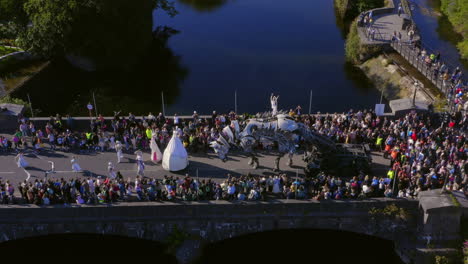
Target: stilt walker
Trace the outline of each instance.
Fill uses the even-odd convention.
[[[123,147],[120,141],[116,141],[115,147],[117,155],[117,163],[121,163],[121,159],[124,158],[123,153],[122,151]]]
[[[72,168],[73,171],[76,172],[81,172],[82,170],[79,164],[78,164],[75,156],[73,156],[71,160]]]
[[[137,168],[137,175],[143,176],[144,178],[144,171],[145,167],[143,157],[143,153],[139,150],[138,150],[134,153],[138,156],[136,156]]]

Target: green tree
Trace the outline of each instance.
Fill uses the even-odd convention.
[[[25,12],[23,7],[26,1],[27,0],[0,0],[0,22],[3,21],[12,21],[19,24],[24,25],[28,24],[27,23],[27,16]]]
[[[32,24],[20,35],[20,46],[34,54],[49,58],[69,54],[87,57],[92,59],[98,67],[131,67],[138,59],[142,57],[152,41],[152,12],[154,8],[164,9],[171,16],[176,14],[173,4],[165,0],[143,0],[139,1],[117,0],[28,0],[24,6],[25,11]]]

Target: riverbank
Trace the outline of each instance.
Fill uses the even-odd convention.
[[[388,100],[394,100],[404,98],[412,98],[416,88],[414,84],[414,78],[406,74],[401,67],[390,58],[389,58],[384,55],[380,55],[366,61],[358,66],[375,85],[375,88],[382,92],[383,96]],[[428,104],[432,104],[436,102],[437,94],[432,93],[422,81],[418,80],[420,84],[416,92],[416,100],[422,101]]]
[[[468,1],[452,0],[441,0],[441,10],[448,18],[448,19],[453,26],[454,30],[462,36],[463,40],[457,44],[457,46],[461,55],[463,59],[468,59],[468,25],[466,21],[468,17]]]

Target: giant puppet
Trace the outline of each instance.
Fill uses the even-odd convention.
[[[272,111],[258,114],[253,118],[246,120],[242,131],[237,120],[231,121],[231,126],[226,126],[217,140],[210,142],[210,145],[223,161],[228,161],[228,153],[232,145],[239,147],[249,154],[250,158],[249,164],[255,168],[259,165],[256,153],[256,148],[259,143],[266,145],[276,143],[278,154],[276,161],[275,170],[279,170],[279,161],[285,154],[289,154],[288,166],[292,164],[292,154],[297,153],[299,141],[304,142],[305,152],[304,159],[307,163],[305,170],[306,174],[312,176],[317,175],[320,171],[324,171],[335,174],[345,174],[361,172],[362,171],[367,172],[371,161],[370,156],[365,146],[356,144],[337,144],[327,137],[319,133],[312,128],[301,122],[298,122],[284,112],[278,111],[278,96],[270,96]]]

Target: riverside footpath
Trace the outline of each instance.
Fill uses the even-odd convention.
[[[443,52],[435,51],[420,38],[418,31],[417,26],[413,20],[410,4],[407,0],[389,0],[389,4],[387,7],[374,9],[361,13],[358,19],[358,32],[362,46],[379,46],[388,51],[395,51],[405,60],[427,79],[431,83],[445,96],[447,106],[446,110],[451,113],[462,110],[467,108],[467,102],[466,87],[468,83],[464,74],[456,64],[445,59]],[[372,22],[369,21],[371,16]]]
[[[185,253],[178,258],[186,264],[202,241],[216,241],[248,233],[278,229],[299,228],[328,228],[334,230],[347,230],[380,237],[394,241],[398,252],[406,262],[428,263],[437,255],[455,256],[461,238],[460,231],[467,189],[466,158],[466,131],[468,120],[466,114],[450,115],[446,122],[435,114],[410,112],[400,117],[377,117],[373,111],[350,111],[340,114],[302,115],[297,111],[288,112],[290,118],[339,143],[369,144],[374,160],[370,173],[353,172],[343,177],[323,173],[313,177],[305,177],[301,172],[305,164],[297,154],[291,166],[280,164],[280,171],[273,171],[275,149],[264,144],[258,146],[260,166],[254,170],[247,165],[247,159],[242,152],[233,151],[225,163],[215,156],[208,146],[232,120],[238,120],[241,130],[246,126],[248,117],[234,113],[217,114],[205,119],[195,115],[187,119],[148,115],[141,118],[117,115],[110,120],[99,117],[88,123],[89,127],[82,130],[58,116],[50,118],[45,125],[20,117],[16,131],[1,138],[0,163],[2,167],[1,191],[0,240],[7,240],[54,233],[79,232],[122,235],[155,240],[164,239],[173,232],[173,226],[197,239],[187,241]],[[181,128],[181,139],[190,154],[189,171],[169,175],[158,163],[146,162],[145,175],[137,175],[134,150],[143,149],[148,160],[148,138],[156,139],[163,151],[173,131]],[[118,165],[114,144],[118,139],[125,143],[124,159]],[[117,176],[108,172],[108,161],[116,164]],[[81,171],[72,171],[72,158],[81,165]],[[441,194],[440,187],[460,196],[452,199],[450,194]],[[22,155],[27,164],[14,161]]]

